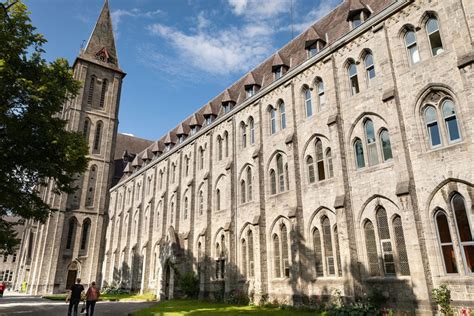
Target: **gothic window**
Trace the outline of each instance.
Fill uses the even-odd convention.
[[[100,120],[98,123],[97,121],[96,128],[94,138],[93,148],[93,152],[97,154],[100,153],[101,138],[102,134],[102,128],[103,124]]]
[[[173,224],[174,218],[175,205],[174,202],[171,202],[170,209],[170,223]]]
[[[189,170],[190,158],[187,156],[185,156],[185,176],[187,177],[189,174]]]
[[[247,170],[247,200],[250,201],[253,199],[253,195],[252,178],[252,171],[250,167],[248,167]]]
[[[91,123],[91,122],[89,118],[85,118],[83,128],[83,135],[87,143],[89,142],[90,131]]]
[[[306,115],[308,118],[312,116],[313,112],[312,103],[311,92],[309,88],[305,86],[304,91],[304,100]]]
[[[96,81],[96,77],[93,75],[92,74],[89,85],[89,89],[87,98],[87,102],[90,106],[92,104],[93,100],[94,90]]]
[[[70,250],[72,248],[74,240],[75,231],[76,227],[76,223],[75,218],[71,218],[69,221],[68,228],[68,230],[66,242],[66,249]],[[30,236],[30,242],[32,239],[30,234]],[[30,248],[31,250],[31,247]]]
[[[342,263],[340,253],[339,241],[338,236],[338,231],[337,226],[334,226],[334,238],[336,255],[337,265],[337,274],[338,276],[342,276]]]
[[[328,148],[326,151],[326,162],[328,174],[328,178],[332,178],[334,176],[333,167],[332,153],[331,148]]]
[[[441,139],[438,121],[437,117],[437,113],[436,109],[432,106],[427,106],[424,111],[425,122],[427,129],[430,141],[430,144],[432,148],[436,147],[441,145]]]
[[[249,255],[248,253],[249,267],[249,277],[254,277],[254,258],[253,239],[253,234],[251,230],[249,230],[248,233],[247,237],[248,243],[248,249]]]
[[[313,238],[313,244],[315,260],[315,264],[316,276],[323,276],[324,272],[323,273],[323,268],[321,240],[320,233],[318,229],[319,228],[314,228],[312,236]]]
[[[316,86],[318,98],[318,107],[320,111],[323,107],[325,103],[325,89],[324,82],[321,80],[323,79],[318,78],[316,81]]]
[[[172,163],[171,168],[171,173],[172,171],[171,178],[171,183],[175,183],[176,177],[176,164],[174,163]]]
[[[391,144],[388,131],[385,129],[383,129],[380,134],[380,142],[382,149],[382,156],[384,161],[387,161],[393,159]]]
[[[314,183],[315,181],[315,177],[314,162],[312,157],[310,156],[309,155],[306,159],[306,163],[307,167],[308,177],[309,183]]]
[[[217,138],[218,152],[218,159],[219,161],[222,160],[223,146],[223,142],[221,137],[220,134]]]
[[[325,175],[324,158],[322,144],[321,140],[317,137],[315,145],[316,157],[316,161],[318,176],[318,181],[322,181],[326,178]]]
[[[377,148],[376,139],[373,122],[370,120],[366,120],[364,127],[368,154],[367,152],[369,165],[370,167],[379,163],[378,156]]]
[[[32,258],[33,250],[33,246],[34,236],[33,232],[30,231],[29,235],[28,244],[27,259],[28,263],[26,264],[30,264]],[[72,238],[72,229],[74,228],[73,226],[71,230],[71,220],[69,223],[69,231],[71,231],[71,240]],[[65,247],[68,249],[70,249],[70,245],[71,243],[69,241],[69,248]],[[72,225],[74,225],[74,222],[72,222]],[[68,235],[69,237],[69,232]]]
[[[368,260],[369,267],[368,272],[370,276],[377,276],[380,274],[379,269],[378,257],[376,240],[375,235],[374,227],[371,221],[367,220],[364,226],[365,238],[366,249]]]
[[[357,72],[357,68],[354,62],[352,61],[351,61],[348,66],[347,71],[348,69],[348,73],[350,84],[351,90],[351,94],[354,95],[358,94],[360,92],[359,85],[358,77]]]
[[[105,103],[106,97],[107,87],[108,83],[107,79],[103,79],[102,83],[101,92],[100,103],[100,107],[103,108]]]
[[[95,194],[95,190],[97,175],[97,167],[98,166],[94,165],[90,167],[89,176],[87,187],[86,198],[85,206],[88,207],[93,207],[94,203]]]
[[[251,116],[248,121],[249,128],[250,132],[250,141],[249,139],[250,145],[253,145],[255,142],[255,133],[254,120]]]
[[[409,59],[410,65],[414,65],[420,61],[420,57],[417,45],[416,36],[414,31],[412,30],[408,30],[405,35],[405,43]]]
[[[269,110],[270,120],[270,132],[271,134],[275,134],[276,132],[276,112],[274,108],[272,107],[271,106]]]
[[[159,175],[159,189],[161,190],[163,187],[163,176],[164,178],[163,170],[160,170]]]
[[[330,221],[329,221],[328,217],[324,216],[321,220],[322,231],[323,235],[324,253],[324,254],[326,261],[326,274],[329,275],[334,275],[335,273],[335,263],[333,251],[333,247],[332,242]]]
[[[199,154],[199,166],[201,170],[204,168],[204,148],[200,147]]]
[[[241,128],[242,144],[242,148],[246,148],[247,144],[247,128],[244,122],[241,122],[240,126]]]
[[[247,246],[245,238],[244,240],[243,238],[241,242],[242,244],[242,249],[241,247],[242,255],[242,265],[241,263],[242,269],[242,275],[245,277],[247,277]]]
[[[370,83],[376,76],[375,68],[374,63],[373,56],[371,53],[367,53],[364,59],[365,68],[366,70],[366,74],[369,85],[370,85]]]
[[[460,134],[458,125],[456,115],[454,104],[451,100],[447,100],[443,102],[442,108],[443,118],[445,122],[446,129],[448,134],[448,138],[449,142],[453,142],[459,140],[460,138]]]
[[[273,242],[274,268],[275,277],[278,278],[282,277],[281,276],[281,272],[280,253],[280,245],[279,238],[277,234],[274,234],[273,238]]]
[[[282,250],[281,251],[282,262],[283,272],[285,277],[289,277],[290,275],[289,257],[289,251],[288,234],[287,227],[283,224],[281,228]]]
[[[432,56],[436,56],[443,52],[443,45],[440,33],[438,21],[435,17],[431,17],[426,23],[426,29],[428,36],[430,44],[432,55]]]
[[[241,180],[240,184],[241,198],[241,202],[242,204],[246,202],[246,185],[245,180]]]
[[[225,148],[225,157],[228,157],[229,155],[229,137],[227,132],[228,131],[224,132],[224,136]]]
[[[285,175],[286,185],[286,189],[288,190],[290,189],[289,184],[290,183],[289,180],[289,174],[288,165],[286,162],[285,167]]]
[[[456,225],[457,235],[460,241],[461,251],[465,267],[467,273],[474,273],[474,241],[472,233],[472,230],[468,216],[464,199],[460,194],[455,194],[451,200],[451,206],[455,216],[454,216]]]
[[[408,256],[406,250],[406,246],[404,236],[403,228],[401,218],[399,215],[396,215],[392,222],[393,226],[393,230],[395,237],[396,247],[398,258],[398,262],[399,270],[401,275],[410,275],[410,272],[408,260]]]
[[[285,129],[286,127],[286,117],[285,106],[284,102],[281,102],[279,106],[280,118],[280,127],[281,129]]]
[[[376,213],[377,224],[379,237],[380,241],[380,247],[382,254],[382,258],[384,269],[385,274],[395,274],[395,266],[393,250],[392,243],[390,238],[390,234],[387,215],[385,208],[380,207]]]
[[[88,244],[89,234],[91,222],[90,219],[85,219],[82,226],[82,230],[81,241],[80,250],[84,251],[87,250]]]
[[[438,237],[443,258],[444,266],[446,273],[458,273],[458,270],[454,250],[453,242],[451,236],[447,215],[442,211],[438,211],[435,217],[438,234]]]
[[[203,214],[204,204],[204,197],[202,189],[200,192],[199,190],[199,215],[202,215]]]
[[[271,194],[276,194],[276,175],[274,170],[272,168],[270,171],[270,180]]]
[[[283,165],[283,159],[281,155],[279,153],[276,158],[277,164],[278,181],[279,187],[279,192],[281,192],[285,191],[285,183]]]
[[[184,202],[184,215],[183,213],[184,220],[186,220],[188,215],[188,197],[185,197]]]
[[[216,209],[218,212],[221,208],[221,193],[219,189],[217,189],[216,192]]]

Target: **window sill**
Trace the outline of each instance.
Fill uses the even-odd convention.
[[[335,182],[333,181],[335,180],[334,175],[333,177],[329,178],[319,181],[313,182],[315,183],[308,183],[308,187],[313,187],[315,188],[326,185],[329,183]]]
[[[369,171],[370,172],[375,172],[380,170],[387,169],[394,166],[394,160],[392,159],[372,166],[356,169],[355,172],[358,173]]]
[[[460,139],[456,141],[453,141],[445,145],[441,145],[434,147],[430,147],[427,151],[427,153],[433,153],[449,149],[451,150],[454,147],[459,146],[464,144],[464,140],[462,139]]]
[[[368,282],[379,282],[383,283],[400,282],[400,283],[405,282],[411,280],[411,276],[401,276],[393,275],[389,275],[387,276],[374,276],[368,277],[363,279],[363,281]]]

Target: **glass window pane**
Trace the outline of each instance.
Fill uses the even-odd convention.
[[[474,245],[466,245],[463,247],[466,264],[466,268],[470,273],[474,273]]]
[[[448,221],[446,216],[445,214],[441,212],[437,214],[436,219],[439,236],[441,243],[451,243],[452,239],[451,238]]]
[[[368,144],[373,143],[375,143],[375,133],[373,123],[371,120],[367,120],[365,124],[365,129],[367,141]]]
[[[440,33],[439,31],[436,32],[429,35],[429,40],[431,45],[432,55],[435,56],[439,55],[440,54],[444,51],[442,42],[441,38]]]
[[[416,43],[416,36],[414,32],[412,31],[408,31],[405,36],[405,41],[407,46],[409,46],[415,43]]]
[[[436,19],[434,18],[430,18],[432,19],[429,19],[426,25],[427,30],[428,34],[430,34],[434,32],[439,30],[438,23]]]
[[[454,250],[452,244],[451,245],[447,245],[443,246],[442,247],[443,258],[445,263],[446,273],[458,273],[455,257]]]
[[[455,215],[457,227],[461,242],[468,242],[473,241],[470,227],[468,217],[466,212],[465,203],[464,199],[457,193],[452,199],[452,205]]]
[[[323,272],[322,253],[321,240],[319,231],[316,227],[313,232],[313,245],[314,249],[315,261],[316,275],[319,276],[323,276]]]
[[[433,147],[441,144],[441,140],[440,136],[439,129],[437,122],[429,125],[428,124],[428,128],[431,140],[431,144]]]
[[[364,227],[365,235],[366,249],[368,258],[369,270],[369,276],[377,276],[381,273],[379,271],[378,256],[374,228],[372,222],[367,221]]]
[[[400,216],[396,216],[393,221],[393,227],[394,231],[398,257],[399,268],[401,275],[410,275],[410,271],[409,267],[408,258],[406,250],[406,246],[404,236],[403,228],[401,218]]]
[[[390,235],[386,210],[383,208],[379,208],[379,209],[376,214],[378,230],[380,239],[390,239]],[[391,251],[391,249],[385,249],[383,250]],[[391,246],[392,245],[388,244],[385,246]]]
[[[409,47],[409,51],[411,63],[414,64],[418,63],[420,61],[420,57],[418,49],[415,43],[413,46]]]
[[[333,255],[332,241],[331,236],[331,231],[330,222],[328,218],[327,217],[323,217],[321,223],[323,232],[324,252],[327,263],[326,267],[327,269],[326,274],[331,275],[335,274],[334,260]]]
[[[365,163],[363,149],[362,142],[359,140],[357,140],[354,145],[356,157],[357,166],[358,168],[362,168],[365,167]]]
[[[385,161],[389,160],[393,158],[390,140],[388,131],[384,130],[385,131],[382,131],[380,138],[381,138],[381,142],[383,155],[384,161]]]

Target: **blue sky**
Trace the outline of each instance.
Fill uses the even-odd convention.
[[[219,93],[291,40],[291,29],[290,0],[109,0],[113,19],[120,66],[127,73],[122,92],[119,120],[119,131],[152,140],[156,140]],[[83,41],[88,39],[103,4],[103,0],[23,0],[29,8],[34,25],[48,39],[45,58],[51,60],[64,56],[72,63],[77,55]],[[293,27],[295,36],[339,4],[343,0],[292,0],[294,11]]]

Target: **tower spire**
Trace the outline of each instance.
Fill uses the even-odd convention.
[[[109,66],[119,68],[118,59],[112,23],[108,0],[105,0],[102,10],[87,44],[85,50],[81,53],[81,57],[91,60],[91,59],[99,61],[101,63],[105,63]]]

